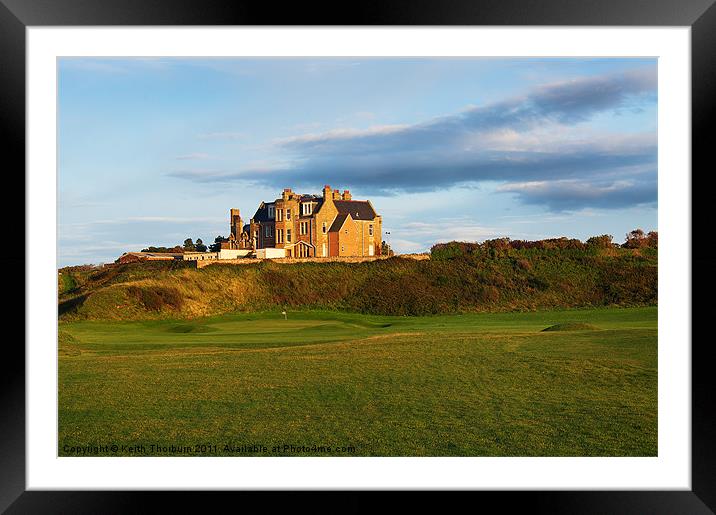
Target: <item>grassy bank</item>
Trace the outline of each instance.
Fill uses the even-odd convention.
[[[278,311],[185,320],[79,321],[60,323],[59,370],[59,455],[77,455],[73,448],[91,445],[117,445],[121,455],[508,456],[656,456],[657,450],[657,312],[655,307],[409,317],[397,317],[328,312],[288,312],[286,321]],[[174,453],[170,445],[191,447],[194,452]],[[309,451],[288,451],[283,445],[306,446]],[[266,446],[266,451],[244,446]],[[558,325],[562,330],[542,331]],[[116,455],[111,449],[99,454]]]
[[[489,249],[483,252],[457,255],[443,250],[432,259],[419,261],[397,257],[368,263],[296,263],[288,265],[267,262],[237,266],[210,266],[196,271],[181,263],[135,263],[97,270],[64,271],[63,284],[74,285],[60,290],[60,316],[62,320],[129,320],[203,317],[233,312],[256,312],[279,309],[337,310],[368,314],[416,316],[453,313],[519,311],[578,307],[655,305],[657,301],[657,255],[655,249]]]

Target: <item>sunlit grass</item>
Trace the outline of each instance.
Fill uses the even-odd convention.
[[[228,315],[191,320],[163,320],[132,322],[77,322],[60,324],[59,363],[59,455],[74,455],[65,446],[110,445],[145,445],[148,455],[173,454],[149,451],[150,445],[217,445],[216,455],[238,455],[224,450],[224,445],[266,445],[270,452],[258,455],[297,454],[283,451],[272,453],[273,446],[296,445],[349,446],[355,450],[345,453],[302,452],[298,455],[429,456],[656,456],[657,448],[657,308],[548,311],[528,313],[474,314],[425,317],[394,317],[325,312],[289,312],[286,321],[279,312]],[[576,330],[542,332],[547,326],[573,324]],[[588,324],[596,329],[579,330],[580,324]]]

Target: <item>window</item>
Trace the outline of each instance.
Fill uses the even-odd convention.
[[[286,242],[290,243],[291,241],[291,229],[286,229]]]
[[[324,221],[322,224],[322,232],[325,234],[327,231],[327,222]]]
[[[281,210],[277,210],[276,213],[276,220],[278,221],[282,221],[282,215],[283,211]]]
[[[265,226],[264,227],[264,235],[266,238],[270,238],[271,236],[271,226],[267,225]]]
[[[273,205],[269,205],[268,208],[268,217],[271,219],[275,218],[274,217],[274,209],[275,209]]]
[[[300,234],[303,235],[307,234],[308,232],[308,228],[309,222],[301,222],[300,225]]]
[[[326,247],[326,243],[323,243],[322,246],[322,256],[325,257],[327,256]]]
[[[345,250],[345,249],[344,245],[341,245],[341,252],[344,252]]]
[[[286,220],[291,220],[291,209],[289,208],[287,209],[286,210]]]
[[[302,214],[305,216],[311,215],[313,210],[313,204],[309,202],[307,203],[303,203],[302,206]]]
[[[369,226],[369,235],[372,236],[373,236],[374,232],[373,231],[373,226],[371,223]]]
[[[276,232],[276,239],[277,243],[283,243],[283,231],[282,229],[278,229]]]

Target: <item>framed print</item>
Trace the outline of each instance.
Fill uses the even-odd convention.
[[[546,2],[538,9],[513,1],[494,6],[387,3],[346,16],[304,7],[273,13],[243,4],[157,3],[139,8],[110,1],[90,10],[78,2],[2,2],[2,95],[6,149],[25,171],[25,254],[4,256],[7,268],[25,266],[26,346],[13,346],[5,375],[2,507],[12,513],[47,511],[96,512],[107,501],[119,512],[187,490],[203,491],[198,498],[176,497],[184,508],[216,491],[229,496],[256,490],[349,490],[346,509],[356,509],[375,490],[464,490],[548,512],[711,512],[716,504],[713,429],[706,340],[691,337],[705,305],[692,297],[692,275],[699,272],[696,291],[710,288],[708,245],[692,245],[708,216],[692,211],[707,188],[692,188],[710,157],[706,128],[713,116],[715,9],[708,0],[675,4]]]

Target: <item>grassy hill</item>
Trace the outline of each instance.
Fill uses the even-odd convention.
[[[121,265],[105,268],[69,267],[59,271],[59,311],[61,320],[114,320],[187,319],[233,312],[256,312],[280,309],[316,309],[380,315],[429,315],[450,313],[528,311],[541,309],[655,305],[657,301],[657,249],[593,248],[499,248],[476,245],[447,244],[435,247],[430,260],[415,260],[398,257],[366,263],[314,262],[283,264],[266,261],[236,266],[216,265],[197,270],[182,262],[150,262]]]

